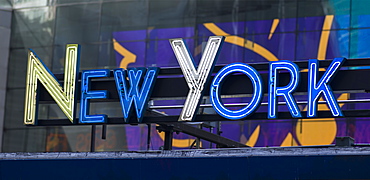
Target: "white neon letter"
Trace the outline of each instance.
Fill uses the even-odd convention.
[[[182,71],[190,90],[189,92],[182,111],[179,117],[179,121],[192,121],[198,108],[201,98],[202,98],[204,86],[210,78],[212,71],[224,40],[224,36],[210,36],[207,43],[199,65],[198,69],[196,69],[195,64],[193,58],[190,54],[186,45],[182,39],[171,39],[170,43],[182,70]]]

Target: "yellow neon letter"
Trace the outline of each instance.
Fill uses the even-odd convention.
[[[25,106],[24,125],[37,125],[37,117],[38,101],[37,103],[38,90],[37,85],[39,81],[45,88],[71,122],[73,123],[75,116],[75,92],[78,78],[77,78],[79,71],[79,44],[69,44],[66,48],[65,66],[64,81],[64,88],[62,88],[60,84],[48,68],[47,68],[36,54],[36,53],[31,50],[29,51],[28,56],[27,76],[26,83]]]

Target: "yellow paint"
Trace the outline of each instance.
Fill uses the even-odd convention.
[[[249,139],[246,144],[247,146],[254,147],[256,143],[259,136],[260,129],[260,125],[258,125],[254,131],[249,138]]]
[[[299,71],[301,72],[308,72],[308,69],[303,69],[301,70]],[[326,69],[324,68],[319,68],[319,71],[326,71]]]
[[[316,119],[299,119],[296,127],[296,131],[297,137],[301,145],[324,145],[331,144],[333,141],[336,135],[337,131],[337,127],[336,123],[335,118],[320,118]],[[319,104],[318,106],[318,110],[321,111],[329,111],[328,105],[324,104]],[[337,99],[340,100],[348,100],[349,98],[349,93],[344,93]],[[341,107],[345,104],[339,102],[339,106]],[[305,107],[304,111],[307,111],[307,107]],[[320,101],[323,101],[323,98],[321,98]]]
[[[276,29],[279,23],[279,19],[274,19],[271,27],[270,32],[268,39],[270,40]]]
[[[196,140],[194,139],[177,139],[173,138],[172,141],[172,145],[173,147],[184,148],[188,147]],[[163,132],[160,133],[157,131],[161,139],[164,141],[165,137],[165,133]],[[200,142],[200,147],[202,147],[202,142]]]
[[[297,139],[298,139],[301,145],[324,145],[332,143],[336,135],[337,131],[337,127],[336,123],[335,118],[321,118],[319,119],[299,119],[296,128]],[[326,55],[328,42],[330,34],[330,31],[332,24],[334,16],[332,15],[327,15],[325,18],[320,39],[318,50],[317,59],[322,60],[326,59]],[[328,111],[329,109],[326,104],[318,104],[318,110],[321,111],[325,110]],[[350,97],[348,93],[344,93],[337,99],[342,100],[346,100]],[[341,107],[345,104],[339,102],[339,106]],[[325,71],[325,68],[320,68],[319,71]],[[305,69],[300,72],[307,72],[307,69]],[[320,101],[323,101],[323,98],[320,98]],[[307,107],[303,110],[306,111]]]
[[[114,50],[116,51],[124,57],[121,61],[120,64],[120,68],[127,69],[128,64],[136,62],[136,55],[132,53],[122,46],[114,39],[113,38],[113,42]]]
[[[202,51],[202,45],[201,44],[197,46],[194,51],[194,56],[195,56],[199,55]]]
[[[291,133],[288,133],[286,137],[283,141],[281,145],[281,147],[296,146],[298,146],[298,144],[294,139]]]
[[[319,46],[318,48],[318,52],[317,59],[322,60],[326,59],[326,56],[328,41],[330,33],[330,31],[332,24],[334,16],[332,15],[327,15],[325,18],[324,23],[322,29]]]
[[[225,32],[213,23],[204,23],[203,25],[210,31],[214,34],[218,36],[225,36],[225,42],[226,42],[237,45],[243,47],[244,47],[260,55],[269,61],[277,61],[278,59],[275,55],[271,53],[271,52],[260,45],[251,41],[245,39],[234,35],[231,35]]]

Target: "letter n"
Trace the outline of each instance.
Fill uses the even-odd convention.
[[[66,48],[64,83],[63,88],[56,78],[36,54],[36,53],[31,50],[29,51],[28,56],[27,76],[26,81],[25,107],[24,124],[27,125],[37,125],[38,101],[38,97],[39,93],[38,82],[39,82],[44,86],[46,90],[55,101],[67,117],[73,124],[75,116],[76,90],[77,79],[79,68],[79,45],[75,44],[69,44]]]

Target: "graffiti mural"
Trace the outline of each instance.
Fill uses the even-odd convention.
[[[354,35],[350,35],[349,30],[342,30],[349,27],[349,15],[329,15],[320,17],[313,17],[278,19],[242,22],[210,23],[199,24],[194,27],[158,28],[153,27],[143,30],[114,32],[112,41],[116,56],[116,65],[121,68],[140,67],[179,67],[168,40],[172,38],[183,38],[198,63],[207,38],[214,35],[220,35],[225,36],[225,43],[216,64],[223,65],[235,62],[254,63],[282,60],[300,61],[314,58],[320,60],[338,57],[354,58],[370,56],[369,52],[357,47],[358,54],[349,53],[354,49],[349,50],[349,38],[355,36],[359,44],[366,45],[370,42],[365,40],[370,37],[366,34],[367,29],[359,30]],[[300,146],[333,144],[336,136],[351,136],[355,138],[357,143],[370,143],[370,138],[367,134],[370,123],[366,118],[327,118],[325,119],[294,119],[277,120],[222,122],[221,126],[222,136],[238,141],[253,147],[278,146]],[[148,127],[125,126],[125,141],[128,150],[146,149],[146,140],[137,140],[141,138],[146,139]],[[174,148],[190,148],[196,138],[181,133],[174,136],[173,144]],[[159,149],[163,144],[164,134],[156,131],[154,124],[151,128],[150,149]],[[368,94],[354,94],[344,93],[337,96],[337,100],[343,100],[363,98],[368,98]],[[342,109],[360,109],[366,107],[370,104],[353,105],[339,103]],[[154,102],[160,105],[169,103],[182,104],[181,100]],[[159,110],[167,114],[179,114],[180,110]],[[213,145],[202,141],[202,148],[216,147]],[[319,104],[319,110],[328,110],[327,104]],[[230,101],[247,101],[243,98],[238,98]],[[305,105],[300,105],[301,111],[306,109]],[[204,112],[213,111],[205,109]],[[360,16],[361,19],[368,18]]]

